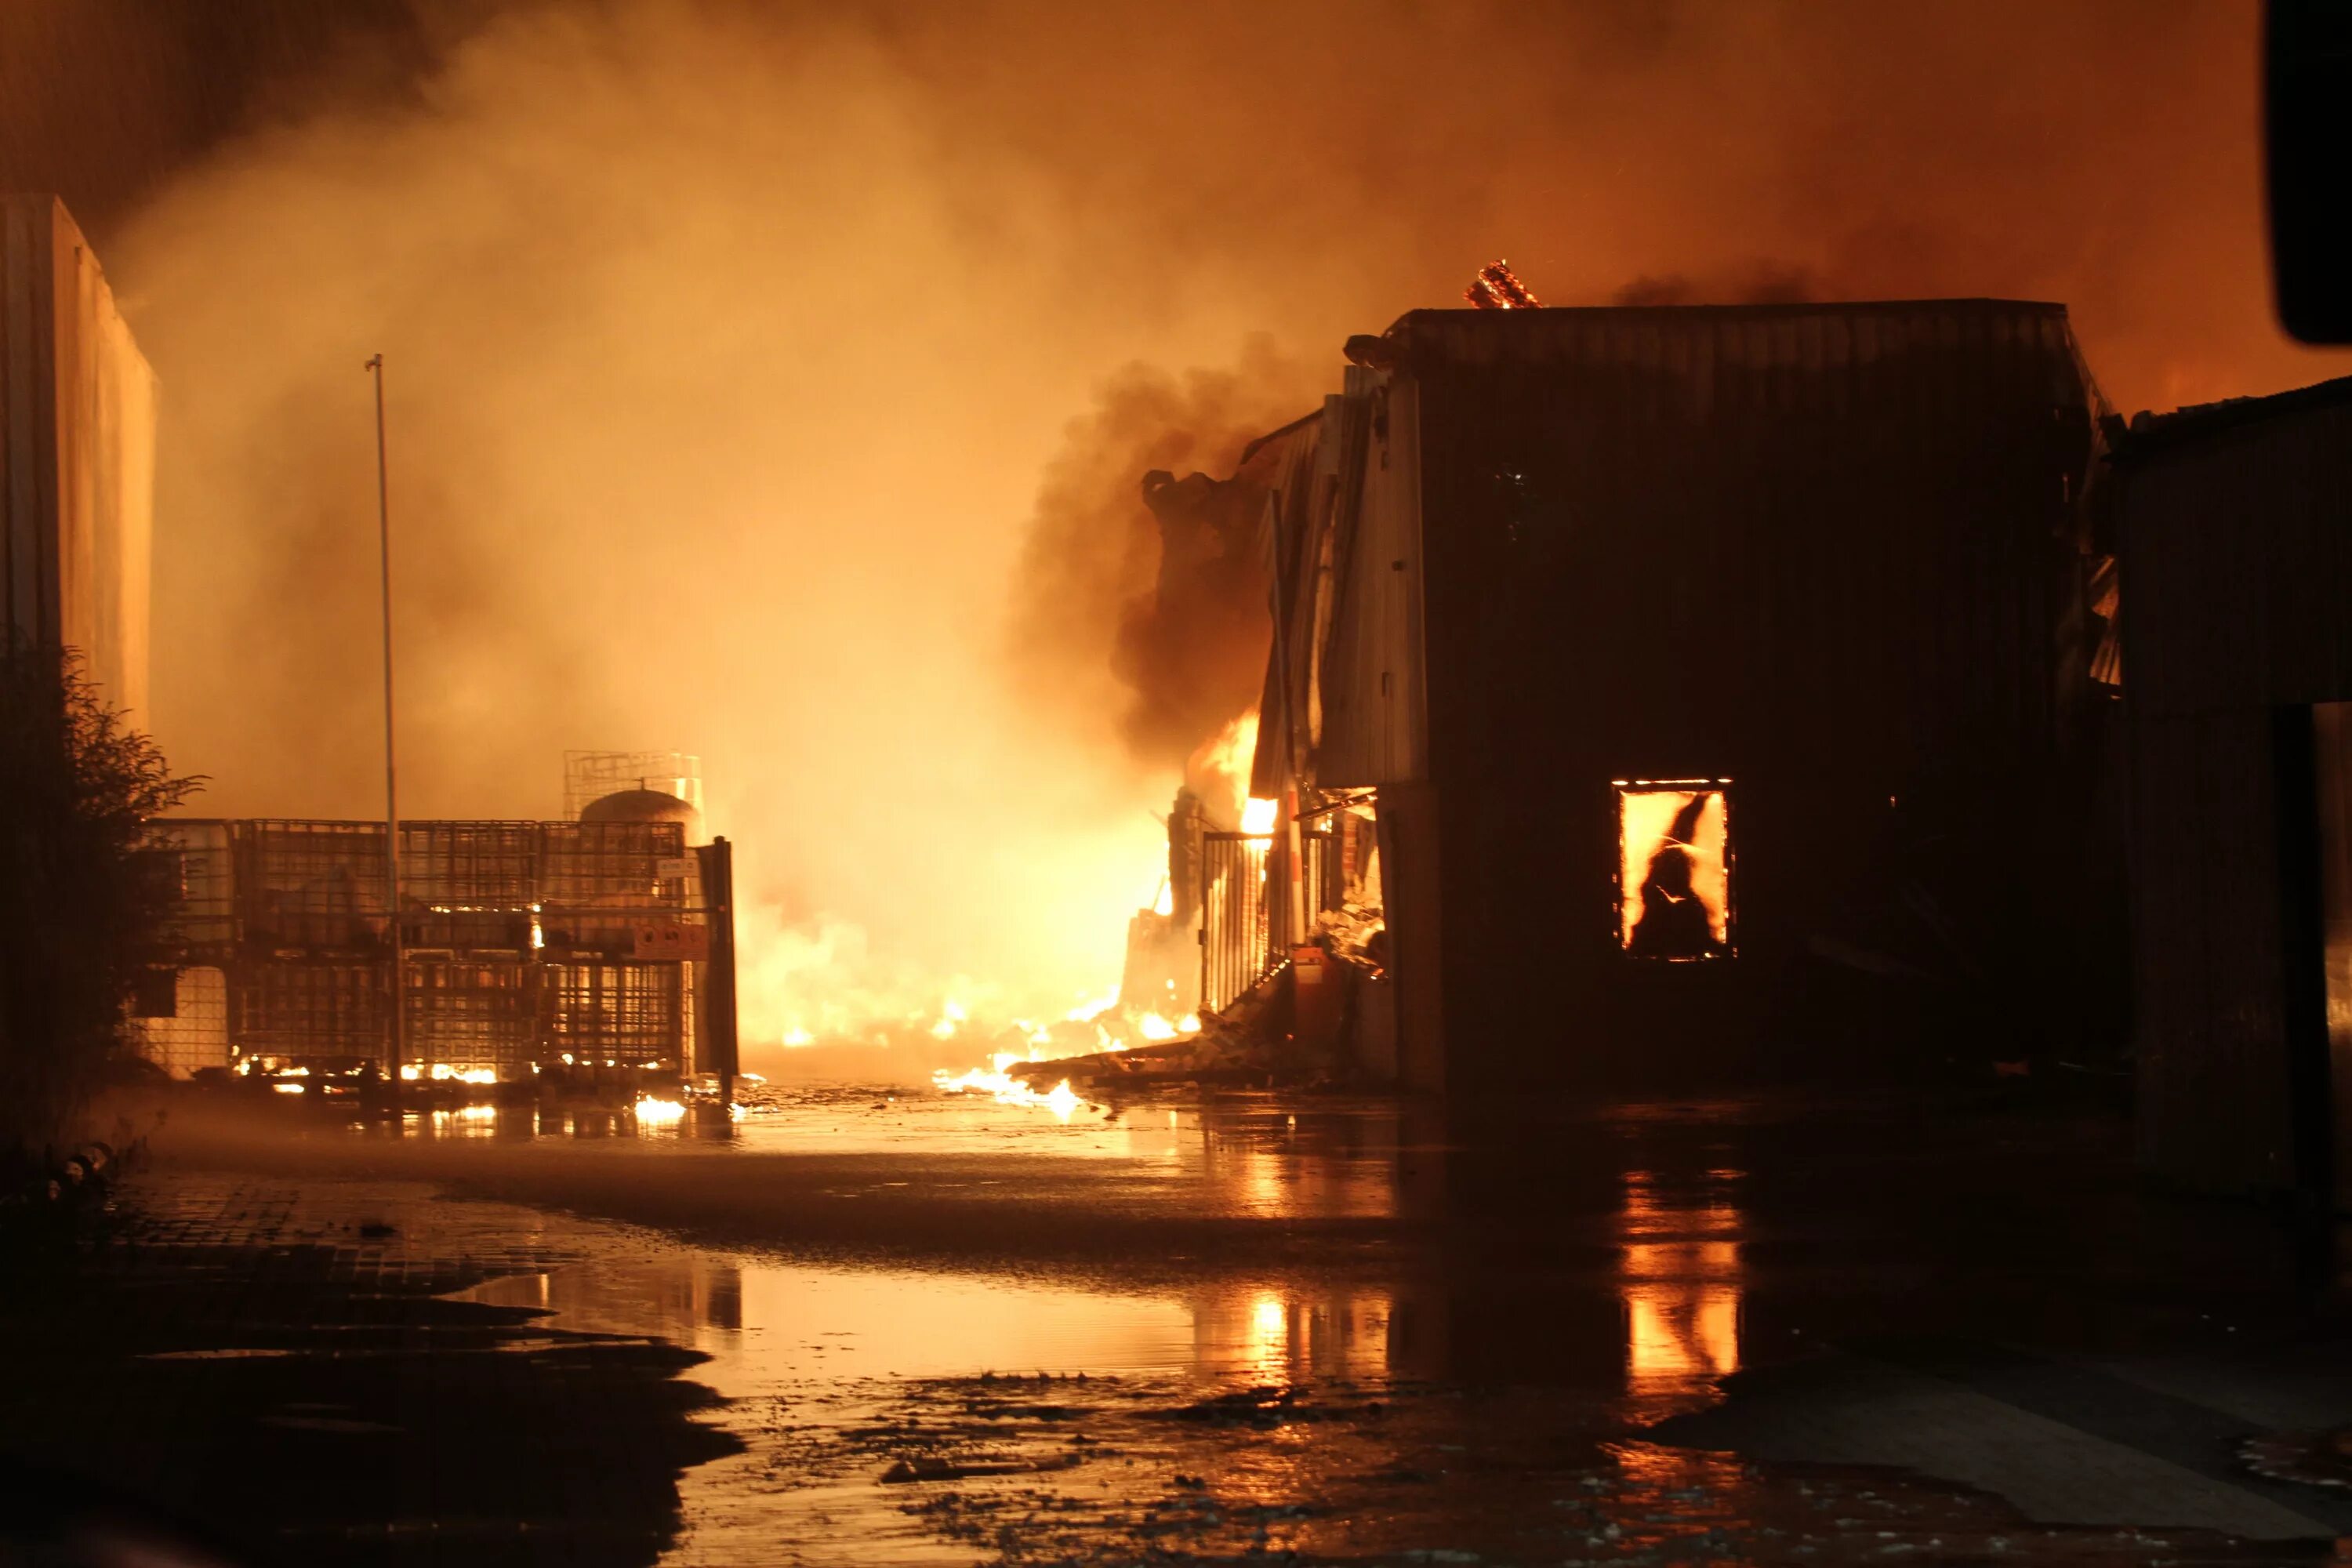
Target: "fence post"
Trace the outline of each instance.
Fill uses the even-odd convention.
[[[731,1103],[740,1068],[740,1047],[737,1018],[736,953],[732,896],[731,844],[722,836],[697,847],[710,936],[706,1015],[709,1070],[718,1073],[721,1103]]]

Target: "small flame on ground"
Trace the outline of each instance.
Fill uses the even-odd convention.
[[[934,1086],[943,1093],[986,1092],[999,1103],[1046,1107],[1066,1124],[1082,1102],[1065,1078],[1049,1091],[1040,1093],[1025,1082],[1011,1076],[1007,1069],[1021,1059],[1011,1053],[1000,1053],[993,1057],[992,1068],[975,1068],[957,1077],[941,1069],[934,1074]]]
[[[668,1124],[682,1121],[688,1112],[681,1102],[647,1096],[637,1100],[634,1108],[636,1120],[642,1124]]]
[[[425,1077],[434,1081],[457,1081],[470,1084],[489,1084],[498,1081],[496,1071],[487,1068],[457,1069],[445,1063],[432,1065],[428,1070],[423,1064],[404,1064],[400,1069],[400,1078],[410,1082]],[[571,1059],[567,1055],[563,1059],[568,1065]]]

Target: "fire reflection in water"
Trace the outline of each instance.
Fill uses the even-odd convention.
[[[468,1299],[550,1310],[551,1327],[595,1332],[660,1335],[715,1358],[699,1376],[732,1395],[769,1393],[782,1382],[815,1373],[943,1377],[1038,1371],[1190,1375],[1217,1384],[1292,1384],[1328,1379],[1376,1378],[1390,1371],[1394,1304],[1387,1290],[1234,1287],[1185,1298],[1097,1292],[887,1271],[792,1268],[687,1254],[658,1263],[607,1263],[505,1277],[463,1292]]]
[[[1192,1307],[1195,1369],[1204,1373],[1266,1384],[1301,1384],[1318,1380],[1374,1378],[1390,1372],[1393,1300],[1386,1290],[1326,1291],[1305,1295],[1271,1289],[1223,1293],[1197,1301]]]
[[[1715,1380],[1738,1370],[1740,1353],[1740,1212],[1731,1197],[1740,1172],[1708,1172],[1702,1190],[1683,1202],[1671,1201],[1651,1172],[1628,1172],[1621,1223],[1622,1253],[1620,1290],[1625,1316],[1627,1392],[1635,1399],[1679,1400],[1705,1394]]]

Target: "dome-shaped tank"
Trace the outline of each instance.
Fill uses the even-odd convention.
[[[690,804],[672,795],[654,790],[640,788],[614,792],[593,801],[582,809],[580,821],[591,823],[677,822],[683,825],[685,840],[690,845],[704,842],[700,815]]]

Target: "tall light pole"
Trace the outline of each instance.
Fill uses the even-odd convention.
[[[405,1026],[404,999],[404,959],[402,935],[399,874],[400,852],[396,788],[388,494],[383,356],[379,352],[364,364],[373,377],[377,446],[383,664],[383,698],[388,926],[391,947],[389,1059],[386,1078],[388,1096],[396,1102],[400,1094],[401,1070],[405,1056]]]

